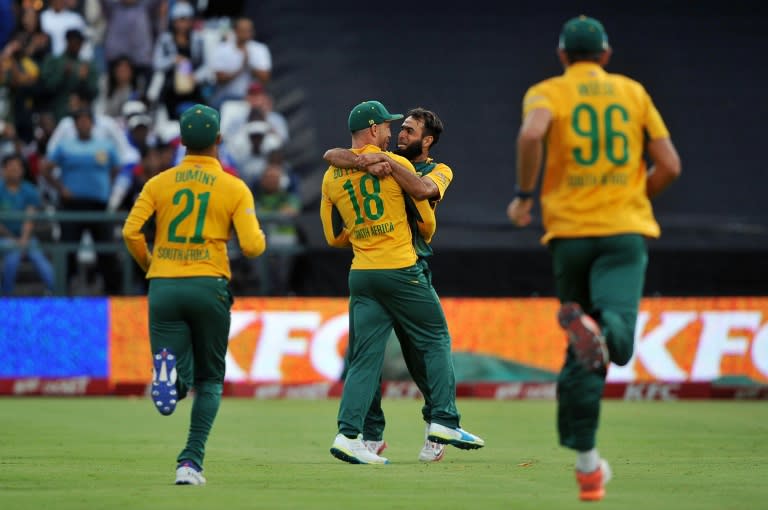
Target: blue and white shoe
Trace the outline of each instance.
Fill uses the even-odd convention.
[[[175,366],[176,364],[176,356],[167,349],[164,348],[153,355],[153,375],[151,391],[152,400],[158,411],[164,415],[169,415],[174,412],[178,399],[178,392],[176,387],[177,373]]]
[[[202,469],[195,463],[191,461],[182,461],[177,465],[175,485],[203,485],[206,483],[206,479],[202,474]]]
[[[442,444],[447,444],[462,449],[475,449],[482,448],[485,444],[483,439],[460,428],[450,428],[437,423],[430,423],[428,431],[427,440]]]

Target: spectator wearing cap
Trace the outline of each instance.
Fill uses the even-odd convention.
[[[288,122],[282,114],[274,110],[272,97],[261,83],[252,83],[249,87],[245,101],[226,101],[222,106],[222,133],[229,138],[233,138],[243,129],[250,119],[262,118],[270,124],[270,132],[280,137],[282,144],[286,144],[289,138]]]
[[[85,21],[81,15],[67,8],[66,4],[66,0],[50,0],[48,8],[41,13],[40,18],[40,28],[50,37],[51,47],[51,51],[54,57],[63,54],[67,48],[67,40],[66,35],[69,30],[76,29],[83,34],[88,29]]]
[[[46,179],[59,192],[59,209],[63,211],[105,211],[111,193],[112,181],[117,172],[119,163],[117,152],[111,140],[93,137],[93,115],[89,109],[84,108],[72,113],[77,134],[75,139],[57,145],[50,155],[50,159],[43,167]],[[61,241],[66,242],[79,242],[85,230],[89,231],[95,242],[114,242],[113,226],[105,222],[87,221],[83,222],[63,221],[61,227]],[[121,287],[121,275],[116,255],[112,253],[99,253],[97,265],[104,281],[104,290],[109,294],[119,294]],[[68,282],[77,270],[75,252],[68,255],[67,276]],[[52,171],[57,165],[61,174],[56,178]]]
[[[123,162],[118,175],[115,177],[107,207],[108,211],[116,211],[131,193],[131,188],[137,168],[141,165],[150,149],[155,143],[155,139],[152,129],[152,118],[145,113],[135,113],[127,117],[126,124],[125,136],[134,152],[138,157],[138,161]]]
[[[271,126],[264,119],[249,121],[242,131],[226,148],[232,156],[243,180],[253,189],[258,188],[258,182],[268,163],[269,154],[281,148],[283,143],[278,136],[271,132]]]
[[[245,18],[238,18],[234,25],[234,39],[225,39],[214,49],[210,66],[215,75],[215,87],[211,103],[219,107],[224,101],[233,99],[240,100],[245,98],[249,85],[255,81],[265,84],[271,80],[272,63],[271,54],[268,46],[260,42],[253,40],[254,30],[252,20]]]
[[[92,63],[80,59],[79,55],[84,39],[83,32],[78,29],[71,29],[66,32],[66,49],[60,56],[50,56],[44,61],[41,72],[41,82],[50,96],[50,107],[58,121],[66,116],[69,110],[68,103],[71,94],[76,93],[90,101],[98,95],[98,72]]]
[[[105,57],[109,68],[113,61],[124,55],[131,55],[137,76],[137,87],[142,95],[145,91],[152,73],[152,53],[156,37],[153,26],[153,19],[158,19],[161,11],[165,9],[166,0],[100,0],[101,8],[107,23],[104,45]]]
[[[178,119],[181,110],[189,103],[196,103],[202,100],[200,84],[206,80],[208,74],[204,60],[204,38],[200,31],[194,28],[194,9],[188,2],[176,1],[170,11],[171,29],[161,34],[154,48],[153,62],[154,66],[153,87],[159,90],[157,100],[165,105],[168,115],[172,119]]]
[[[139,153],[142,158],[154,143],[152,133],[152,118],[145,114],[137,114],[128,119],[127,125],[129,142]]]
[[[13,293],[19,266],[23,258],[27,258],[32,262],[44,284],[47,292],[52,293],[54,285],[54,272],[50,263],[38,246],[33,234],[34,224],[30,218],[23,220],[0,220],[0,257],[2,257],[2,272],[0,277],[2,293],[9,296]],[[33,213],[42,205],[37,187],[23,179],[24,168],[21,156],[15,153],[2,158],[2,173],[0,180],[0,211],[9,211]]]

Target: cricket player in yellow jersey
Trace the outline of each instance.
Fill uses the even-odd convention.
[[[349,363],[338,415],[338,432],[330,451],[338,459],[357,464],[381,464],[389,461],[368,449],[362,441],[364,421],[379,384],[387,339],[393,327],[401,327],[423,358],[427,382],[433,403],[429,435],[431,440],[469,449],[483,447],[483,440],[461,429],[455,402],[455,381],[448,328],[437,296],[418,262],[406,208],[411,206],[420,233],[428,243],[435,231],[435,214],[427,201],[414,202],[406,198],[400,185],[392,178],[379,178],[356,168],[344,169],[331,166],[324,174],[320,213],[327,242],[334,247],[352,246],[354,255],[349,276],[350,300],[349,309],[350,323],[348,357]],[[391,135],[390,122],[403,116],[390,114],[379,101],[366,101],[353,108],[347,121],[352,137],[352,151],[357,154],[382,152],[389,144]],[[387,153],[395,161],[415,172],[412,165],[403,157]]]
[[[149,324],[153,363],[152,400],[161,414],[170,415],[178,402],[193,387],[195,392],[187,444],[177,458],[176,484],[202,485],[206,482],[202,474],[205,445],[220,405],[224,379],[232,297],[227,284],[231,276],[226,244],[234,225],[243,255],[256,257],[265,251],[265,237],[255,214],[253,195],[242,180],[224,172],[217,158],[217,148],[221,141],[219,130],[220,116],[215,109],[197,104],[186,110],[180,118],[181,140],[187,152],[180,164],[157,175],[147,182],[132,208],[123,228],[123,235],[129,251],[149,279]],[[156,233],[152,253],[141,229],[153,214],[156,221]]]
[[[531,86],[524,97],[523,120],[517,143],[517,194],[506,210],[511,221],[518,226],[528,225],[538,173],[544,153],[546,160],[540,195],[545,234],[543,240],[551,251],[557,294],[562,304],[557,318],[568,337],[567,355],[558,380],[558,427],[560,444],[577,451],[576,474],[582,500],[602,500],[611,473],[608,465],[595,448],[600,406],[609,361],[624,366],[632,357],[635,325],[644,282],[647,259],[646,237],[658,238],[660,231],[649,200],[669,186],[680,174],[680,161],[663,120],[643,86],[634,80],[604,71],[612,51],[601,22],[581,15],[566,22],[559,38],[559,55],[566,73]],[[644,153],[654,164],[646,169]]]
[[[435,162],[429,152],[438,142],[443,130],[443,123],[437,114],[420,106],[408,111],[398,134],[396,154],[405,157],[413,164],[416,173],[389,158],[386,152],[356,154],[348,149],[336,148],[326,151],[324,159],[337,168],[358,168],[378,177],[391,175],[409,196],[417,200],[427,199],[434,210],[443,197],[453,178],[453,171],[447,164]],[[426,403],[422,408],[422,417],[426,423],[425,440],[417,458],[422,462],[436,462],[444,459],[445,445],[428,439],[432,402],[426,379],[423,357],[413,348],[413,344],[401,328],[396,327],[395,332],[400,344],[404,360],[409,371],[424,397]],[[370,409],[366,416],[363,434],[363,442],[372,451],[380,455],[387,446],[383,436],[386,421],[381,404],[382,393],[379,389],[375,395]],[[430,245],[425,241],[414,226],[414,218],[409,216],[414,237],[413,241],[418,257],[418,264],[422,266],[428,281],[432,285],[431,271],[426,259],[434,253]]]

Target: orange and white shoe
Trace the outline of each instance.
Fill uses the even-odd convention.
[[[386,441],[382,440],[378,441],[374,440],[363,440],[364,444],[368,450],[377,455],[381,455],[382,452],[386,449],[388,445],[387,445]]]
[[[586,473],[576,470],[576,477],[579,487],[579,499],[583,501],[597,501],[602,500],[605,495],[605,485],[612,479],[612,472],[608,463],[605,459],[601,459],[599,468],[592,472]]]
[[[567,332],[569,344],[573,349],[577,359],[588,371],[598,372],[605,370],[609,362],[609,354],[605,338],[600,327],[589,315],[585,314],[580,305],[573,302],[563,303],[558,313],[558,319],[560,326]]]

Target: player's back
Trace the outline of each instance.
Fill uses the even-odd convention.
[[[214,275],[230,276],[228,262],[226,243],[230,236],[235,212],[249,202],[250,192],[242,180],[223,171],[218,161],[211,157],[186,156],[180,164],[157,175],[146,184],[142,194],[153,203],[156,216],[156,233],[152,263],[147,277]],[[248,233],[242,233],[241,240],[249,238]],[[252,208],[249,214],[256,216]]]
[[[532,87],[526,95],[525,112],[543,106],[552,112],[552,120],[547,137],[546,169],[542,184],[542,199],[544,223],[549,236],[607,235],[625,232],[637,232],[653,236],[658,235],[658,226],[652,216],[650,203],[645,195],[646,168],[643,155],[647,132],[658,134],[666,133],[666,128],[645,89],[637,82],[622,75],[607,73],[596,63],[577,63],[568,67],[564,75],[547,80]]]
[[[352,269],[394,269],[407,267],[416,263],[416,255],[412,242],[412,232],[407,220],[405,200],[402,189],[392,177],[379,178],[357,169],[342,169],[331,166],[325,173],[323,181],[323,197],[336,207],[350,235],[349,239],[354,251]],[[372,146],[367,146],[362,149],[353,149],[355,153],[379,151]],[[399,157],[389,153],[391,157]]]

